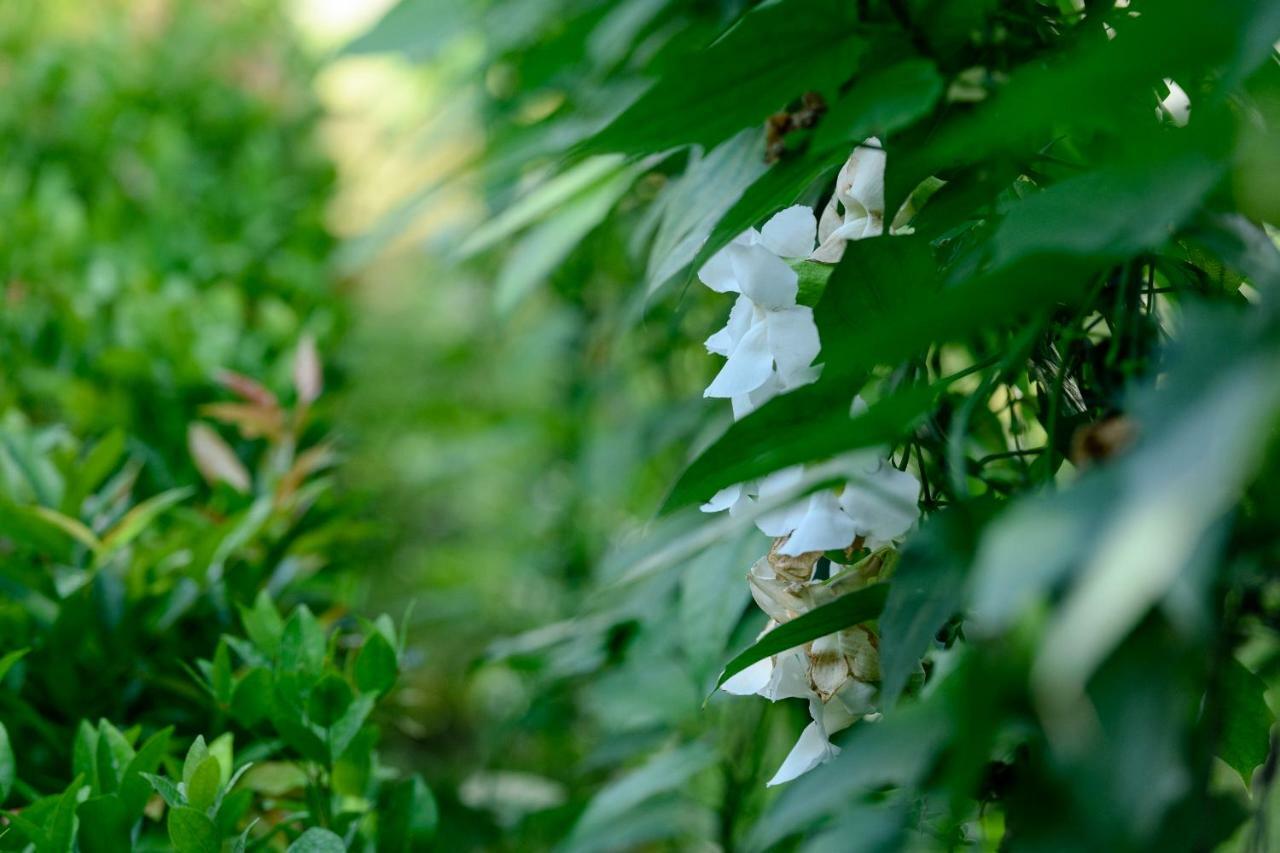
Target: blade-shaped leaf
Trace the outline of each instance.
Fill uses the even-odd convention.
[[[878,583],[837,598],[771,630],[750,647],[739,654],[726,665],[717,682],[717,687],[747,667],[765,658],[858,624],[876,619],[883,609],[889,592],[889,584]]]

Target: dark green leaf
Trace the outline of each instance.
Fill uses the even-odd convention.
[[[141,814],[151,793],[152,787],[143,774],[153,773],[167,753],[170,739],[173,729],[169,727],[156,733],[146,740],[127,765],[122,775],[119,794],[126,809],[126,814],[132,819]]]
[[[309,609],[304,605],[297,608],[285,625],[281,636],[278,662],[282,671],[291,673],[295,672],[310,676],[317,676],[323,668],[325,649],[325,639],[323,631]]]
[[[933,517],[909,539],[893,574],[885,608],[879,619],[881,684],[880,701],[883,708],[892,708],[938,631],[962,607],[965,584],[976,532],[981,529],[982,518],[970,506],[961,505]]]
[[[771,630],[750,647],[739,654],[726,665],[717,682],[717,687],[747,667],[765,658],[855,625],[876,619],[884,608],[890,584],[878,583],[837,598]]]
[[[832,106],[819,125],[812,144],[815,150],[840,148],[847,157],[849,147],[869,137],[878,136],[883,141],[891,133],[909,125],[929,112],[942,94],[943,82],[932,63],[923,59],[911,59],[870,74],[856,81],[848,93]]]
[[[171,808],[179,806],[184,804],[184,799],[176,784],[168,779],[149,772],[141,772],[140,777],[145,779]]]
[[[378,828],[378,849],[387,853],[406,853],[423,848],[435,834],[438,821],[438,809],[433,795],[420,776],[416,774],[410,778],[385,784],[380,794]]]
[[[398,663],[396,651],[388,641],[379,633],[375,631],[368,634],[354,664],[355,683],[360,691],[381,694],[387,692],[395,683],[398,673]]]
[[[586,151],[646,154],[685,144],[713,146],[748,126],[761,126],[766,117],[808,91],[832,92],[855,71],[864,43],[853,33],[856,23],[852,5],[838,0],[781,0],[755,8],[712,45],[687,57],[678,68],[671,69],[603,131],[584,145]]]
[[[1216,753],[1229,765],[1239,773],[1246,784],[1250,784],[1254,770],[1266,761],[1270,746],[1270,730],[1276,719],[1265,701],[1266,683],[1232,656],[1220,672],[1219,699],[1225,715]]]
[[[131,848],[130,830],[133,821],[119,795],[108,795],[90,798],[78,806],[77,813],[80,823],[77,839],[81,853],[117,853]]]
[[[350,707],[353,697],[352,689],[344,678],[331,672],[320,680],[313,688],[308,699],[308,715],[313,722],[325,728],[332,726],[346,711]]]

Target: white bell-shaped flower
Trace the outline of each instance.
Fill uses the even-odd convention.
[[[811,259],[827,263],[836,263],[841,259],[846,242],[884,234],[885,211],[884,180],[886,157],[878,139],[870,138],[854,149],[839,173],[835,190],[819,221],[818,232],[819,247],[811,254]]]

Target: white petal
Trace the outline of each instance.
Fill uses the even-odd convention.
[[[807,726],[775,775],[768,783],[770,787],[788,782],[808,772],[838,754],[839,749],[831,744],[816,721]]]
[[[793,698],[811,699],[814,695],[809,686],[805,658],[802,652],[795,650],[789,650],[776,656],[773,662],[770,678],[767,684],[759,690],[760,695],[771,701]]]
[[[1184,126],[1188,123],[1191,106],[1189,97],[1184,89],[1171,79],[1164,79],[1170,93],[1161,101],[1161,106],[1168,115],[1173,124],[1180,127]]]
[[[869,547],[876,547],[905,535],[919,516],[918,502],[920,491],[919,481],[909,472],[900,471],[885,462],[875,471],[858,480],[849,483],[840,497],[840,504],[856,525],[858,534],[867,537]]]
[[[700,507],[701,511],[709,513],[722,511],[730,509],[743,498],[743,486],[739,484],[721,489],[707,502]]]
[[[810,496],[804,517],[786,543],[778,550],[782,555],[795,556],[805,553],[846,548],[852,543],[857,533],[854,521],[842,511],[836,494],[828,489]]]
[[[762,692],[769,683],[774,669],[772,658],[768,657],[744,669],[726,681],[721,685],[720,689],[734,695],[754,695]]]
[[[709,352],[727,357],[733,349],[751,327],[755,310],[754,305],[746,296],[739,296],[731,309],[726,326],[708,338],[705,344]]]
[[[713,255],[697,272],[698,279],[715,292],[738,292],[739,288],[735,275],[731,258],[734,247],[728,246]]]
[[[823,706],[821,723],[828,736],[836,733],[850,726],[855,721],[868,714],[875,712],[875,701],[878,691],[876,685],[867,682],[851,679],[834,697]]]
[[[799,306],[788,309],[768,312],[765,319],[769,337],[769,347],[783,388],[793,388],[812,380],[813,374],[810,367],[820,350],[819,336],[811,308]]]
[[[754,411],[779,394],[783,390],[776,373],[771,373],[768,379],[758,388],[746,394],[734,396],[731,400],[734,419],[739,420]]]
[[[814,249],[817,225],[812,209],[804,205],[794,205],[775,214],[761,229],[761,243],[775,254],[785,258],[804,258]]]
[[[704,393],[704,397],[729,398],[747,393],[765,384],[772,372],[773,360],[768,348],[768,334],[766,324],[758,323],[746,332],[730,354],[724,366]]]
[[[867,212],[883,214],[884,208],[884,181],[886,158],[885,152],[873,137],[856,149],[849,160],[855,164],[852,170],[852,181],[848,193]]]
[[[803,498],[762,515],[756,521],[756,526],[767,535],[775,537],[786,535],[793,531],[803,518],[808,503]],[[791,491],[802,480],[804,471],[802,466],[794,466],[771,474],[759,481],[758,494],[763,503]]]
[[[741,291],[758,306],[765,309],[787,308],[795,305],[798,292],[798,274],[783,260],[761,245],[735,248],[732,255],[734,274]]]

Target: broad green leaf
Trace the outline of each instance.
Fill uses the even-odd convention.
[[[780,0],[759,6],[745,15],[726,33],[708,47],[684,58],[677,66],[666,71],[652,87],[599,134],[585,143],[584,151],[646,155],[689,143],[712,147],[748,126],[762,126],[766,118],[810,90],[830,95],[855,71],[865,45],[855,33],[856,19],[853,5],[835,0]]]
[[[888,135],[913,123],[931,110],[942,94],[943,81],[930,61],[916,58],[907,60],[882,70],[878,70],[856,80],[847,94],[831,106],[816,130],[812,145],[818,151],[834,148],[847,149],[869,137],[878,136],[883,143]]]
[[[0,722],[0,806],[7,799],[16,779],[16,764],[12,747],[7,730],[2,722]]]
[[[1217,752],[1218,756],[1240,774],[1247,786],[1251,783],[1254,770],[1267,760],[1271,742],[1271,729],[1276,720],[1265,699],[1267,684],[1232,655],[1220,672],[1219,695],[1213,700],[1221,703],[1224,716]]]
[[[212,820],[202,812],[186,806],[170,807],[167,820],[167,827],[170,840],[174,847],[175,853],[219,853],[221,845],[217,830]]]
[[[408,778],[384,784],[380,794],[378,809],[378,850],[388,853],[407,853],[421,848],[431,840],[435,833],[438,821],[438,810],[434,797],[419,774]]]
[[[212,807],[219,794],[222,780],[220,762],[215,756],[209,755],[200,762],[185,785],[187,804],[197,810],[205,813]]]
[[[111,553],[125,546],[138,536],[161,514],[194,493],[193,487],[182,487],[166,491],[146,500],[134,507],[109,531],[102,538],[102,553]]]
[[[908,541],[893,574],[884,610],[878,618],[878,625],[881,677],[880,708],[892,708],[940,628],[963,607],[965,585],[976,535],[982,526],[984,512],[972,505],[960,504],[931,517]]]
[[[263,668],[253,668],[237,681],[233,689],[230,702],[231,714],[237,722],[249,729],[270,715],[273,684],[271,673]]]
[[[329,673],[313,687],[308,698],[308,715],[313,722],[325,728],[332,726],[349,708],[353,699],[353,693],[346,679],[334,673]]]
[[[287,853],[345,853],[347,847],[340,837],[328,830],[317,827],[313,827],[305,832],[287,848]]]
[[[121,780],[119,795],[126,809],[126,814],[132,819],[141,814],[151,793],[152,787],[144,774],[154,773],[167,753],[170,739],[173,730],[171,726],[157,732],[145,741],[125,767]]]
[[[120,797],[115,795],[93,797],[80,804],[76,811],[80,822],[76,838],[81,853],[117,853],[131,848],[131,826],[133,821]]]
[[[399,667],[396,650],[381,633],[376,630],[368,633],[355,661],[354,668],[354,678],[359,691],[380,694],[385,693],[393,687],[397,679]]]
[[[750,647],[733,658],[725,667],[716,683],[717,688],[730,678],[749,666],[765,658],[861,623],[875,620],[884,608],[890,584],[877,583],[835,599],[771,630]]]

